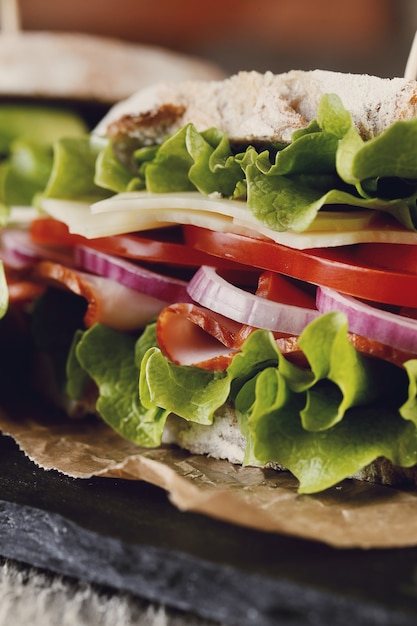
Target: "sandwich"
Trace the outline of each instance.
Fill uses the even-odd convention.
[[[415,484],[417,473],[417,276],[415,263],[417,247],[417,82],[316,70],[281,73],[242,72],[222,80],[163,82],[144,88],[114,106],[88,135],[55,142],[53,167],[45,188],[37,199],[38,215],[24,228],[5,227],[1,236],[4,259],[37,295],[25,297],[9,287],[8,312],[18,307],[28,321],[28,345],[32,346],[30,381],[70,416],[103,420],[121,436],[143,447],[174,445],[235,463],[289,471],[298,479],[300,493],[317,493],[350,477],[393,485]]]

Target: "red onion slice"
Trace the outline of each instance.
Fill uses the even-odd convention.
[[[51,260],[71,266],[74,264],[72,250],[66,251],[62,245],[59,249],[52,247],[42,246],[31,241],[28,231],[20,229],[12,229],[8,228],[3,230],[0,235],[0,253],[6,262],[15,267],[23,267],[34,263],[40,260]]]
[[[216,273],[215,267],[202,266],[196,273],[188,284],[187,291],[191,298],[201,305],[231,319],[253,327],[267,329],[273,331],[299,335],[308,323],[317,318],[319,314],[317,310],[271,301],[245,291],[229,283]]]
[[[182,280],[163,275],[144,268],[134,263],[85,246],[76,246],[74,251],[76,264],[79,268],[113,280],[136,291],[152,296],[167,303],[180,302],[190,302],[190,297],[186,291],[187,282]]]
[[[324,287],[319,287],[317,291],[316,302],[318,310],[322,313],[326,313],[334,311],[340,311],[346,314],[348,321],[349,331],[384,344],[391,347],[411,353],[417,353],[417,321],[397,314],[381,310],[354,298]]]

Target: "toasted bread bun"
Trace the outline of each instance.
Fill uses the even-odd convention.
[[[140,143],[157,143],[190,121],[200,130],[216,127],[225,132],[232,142],[256,142],[289,143],[293,132],[308,125],[317,115],[318,102],[325,93],[334,93],[339,95],[344,105],[351,113],[355,124],[364,138],[370,138],[379,134],[396,120],[413,117],[417,114],[417,82],[400,78],[386,79],[368,75],[348,74],[322,70],[304,71],[296,70],[278,75],[270,73],[242,72],[220,81],[187,81],[179,83],[159,83],[140,91],[113,107],[96,128],[96,134],[106,134],[115,138],[134,138]]]
[[[0,95],[21,97],[90,100],[111,104],[127,97],[139,89],[160,80],[181,81],[188,79],[217,79],[225,75],[219,68],[203,60],[156,47],[125,42],[116,39],[76,33],[32,32],[18,32],[0,35]]]

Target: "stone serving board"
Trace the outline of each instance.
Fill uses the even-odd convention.
[[[46,471],[33,464],[18,448],[12,438],[1,436],[0,441],[0,555],[60,574],[112,588],[232,626],[313,625],[349,625],[353,624],[411,626],[417,624],[417,548],[364,550],[360,549],[337,549],[321,543],[240,527],[192,512],[182,512],[172,505],[163,490],[147,482],[95,477],[88,479],[71,478],[54,470]]]

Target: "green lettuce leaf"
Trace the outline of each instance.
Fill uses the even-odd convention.
[[[244,178],[239,162],[235,160],[231,150],[230,144],[225,134],[213,128],[201,133],[197,131],[193,124],[188,124],[167,140],[156,152],[153,159],[143,162],[141,170],[144,174],[147,191],[160,193],[193,190],[197,189],[207,195],[216,192],[228,197],[233,195],[238,182]]]
[[[323,96],[319,102],[317,114],[317,126],[325,132],[335,136],[339,140],[344,138],[354,127],[352,116],[344,107],[340,97],[335,94],[330,93]]]
[[[279,361],[280,355],[275,341],[272,334],[257,329],[255,332],[251,333],[242,346],[241,351],[236,354],[228,368],[228,373],[232,381],[231,385],[232,397],[236,395],[243,383],[254,376],[255,373],[268,366],[272,365],[277,366]]]
[[[244,176],[240,163],[233,155],[229,141],[225,134],[213,128],[203,133],[199,133],[194,126],[190,124],[187,135],[187,148],[194,162],[189,171],[190,180],[198,190],[205,194],[218,193],[226,197],[234,196],[237,183],[243,180]]]
[[[400,413],[404,419],[410,420],[412,422],[417,426],[417,359],[412,359],[403,364],[408,376],[409,382],[407,399],[400,408]]]
[[[169,412],[156,406],[145,408],[141,401],[138,391],[139,367],[135,358],[135,345],[137,340],[134,336],[116,331],[102,325],[97,324],[83,333],[75,348],[76,357],[82,367],[95,382],[99,391],[99,396],[97,402],[97,408],[103,420],[119,434],[123,437],[141,446],[152,447],[160,445],[165,422]]]
[[[314,493],[330,487],[355,473],[379,457],[384,457],[403,467],[409,467],[417,463],[417,428],[409,421],[402,419],[395,407],[380,405],[350,409],[343,420],[333,427],[321,432],[308,431],[303,428],[299,414],[303,401],[302,397],[290,390],[286,381],[276,369],[269,368],[258,374],[255,383],[251,382],[243,404],[238,397],[237,405],[241,411],[246,407],[247,428],[250,432],[253,455],[259,464],[264,464],[273,461],[286,467],[299,479],[299,493]]]
[[[338,138],[334,135],[330,133],[317,130],[316,132],[304,134],[294,140],[288,146],[277,152],[275,163],[268,168],[264,168],[264,172],[276,176],[297,176],[303,174],[313,176],[322,175],[330,175],[334,177],[325,179],[326,181],[335,182],[336,168],[335,157],[338,145]],[[262,163],[260,160],[258,168],[261,168]]]
[[[51,146],[60,137],[70,137],[83,135],[88,132],[88,128],[81,117],[72,110],[66,110],[62,108],[37,105],[10,103],[2,102],[0,106],[0,153],[4,158],[9,155],[11,145],[16,139],[20,139]]]
[[[43,191],[48,181],[52,166],[52,146],[55,141],[62,136],[75,137],[87,134],[88,129],[82,118],[77,114],[71,111],[58,108],[35,105],[26,105],[1,103],[0,108],[0,158],[2,159],[0,168],[1,188],[0,199],[2,203],[0,219],[0,225],[6,223],[9,205],[28,206],[35,204],[35,200],[38,194]]]
[[[3,190],[2,195],[4,203],[9,206],[31,206],[36,195],[42,192],[48,182],[53,163],[53,157],[52,146],[32,141],[24,140],[16,140],[10,146],[10,152],[8,160],[4,165],[3,176]]]
[[[250,337],[239,354],[229,368],[229,375],[239,377],[244,372],[244,383],[238,387],[233,399],[239,418],[239,425],[248,442],[245,457],[246,464],[265,464],[273,461],[286,467],[300,480],[300,491],[308,493],[324,489],[355,473],[381,455],[405,466],[412,465],[417,457],[414,446],[417,440],[416,424],[407,425],[403,411],[415,408],[417,382],[398,367],[361,355],[348,340],[346,317],[340,313],[329,313],[312,322],[300,336],[299,342],[311,368],[301,368],[293,364],[280,354],[269,333],[259,330]],[[271,352],[269,363],[262,357],[263,368],[256,365],[255,349],[250,346],[252,342],[262,346],[269,345]],[[410,362],[410,368],[417,374],[417,362]],[[275,364],[272,354],[275,350],[278,357]],[[409,388],[407,401],[401,406],[407,396],[407,384]]]
[[[399,121],[389,127],[380,135],[366,142],[360,139],[358,134],[353,126],[340,142],[337,154],[337,164],[338,172],[345,181],[355,185],[364,180],[376,178],[397,178],[417,181],[417,119]]]
[[[290,379],[289,383],[296,391],[307,391],[306,407],[299,413],[305,430],[322,430],[330,428],[342,420],[346,411],[353,406],[362,406],[371,405],[385,396],[387,402],[392,394],[392,389],[403,389],[404,399],[406,391],[404,374],[401,370],[384,361],[370,359],[355,349],[348,339],[348,324],[344,314],[335,312],[323,315],[306,327],[299,339],[299,344],[307,359],[311,368],[312,377],[303,384],[293,385]]]
[[[157,406],[172,412],[189,421],[207,425],[212,424],[215,411],[225,403],[228,397],[230,382],[228,376],[222,372],[214,372],[190,366],[179,366],[166,359],[158,348],[151,348],[146,353],[142,361],[139,386],[141,400],[148,409]]]
[[[256,163],[246,169],[247,183],[248,187],[247,196],[248,205],[257,219],[267,227],[277,231],[283,231],[292,230],[296,232],[303,232],[311,226],[319,211],[327,206],[337,206],[341,210],[348,207],[350,211],[354,207],[364,209],[380,210],[389,213],[408,229],[414,229],[414,220],[411,216],[408,200],[382,200],[378,198],[367,198],[359,197],[354,191],[351,193],[342,189],[334,188],[328,191],[324,191],[318,187],[319,180],[315,177],[302,175],[289,177],[283,176],[267,176],[259,171]]]
[[[94,181],[97,186],[117,193],[126,191],[131,183],[133,174],[117,159],[110,141],[106,141],[104,146],[98,153],[96,162],[93,161],[91,168],[94,169]]]
[[[189,170],[193,164],[193,160],[187,149],[186,142],[189,127],[186,126],[164,142],[157,151],[153,160],[145,163],[143,169],[145,175],[147,191],[159,193],[196,190],[189,178]]]
[[[64,199],[70,199],[79,201],[94,202],[107,197],[113,193],[99,186],[95,182],[96,161],[103,146],[94,142],[87,135],[79,138],[63,138],[54,143],[54,158],[52,171],[44,192],[45,197]]]

